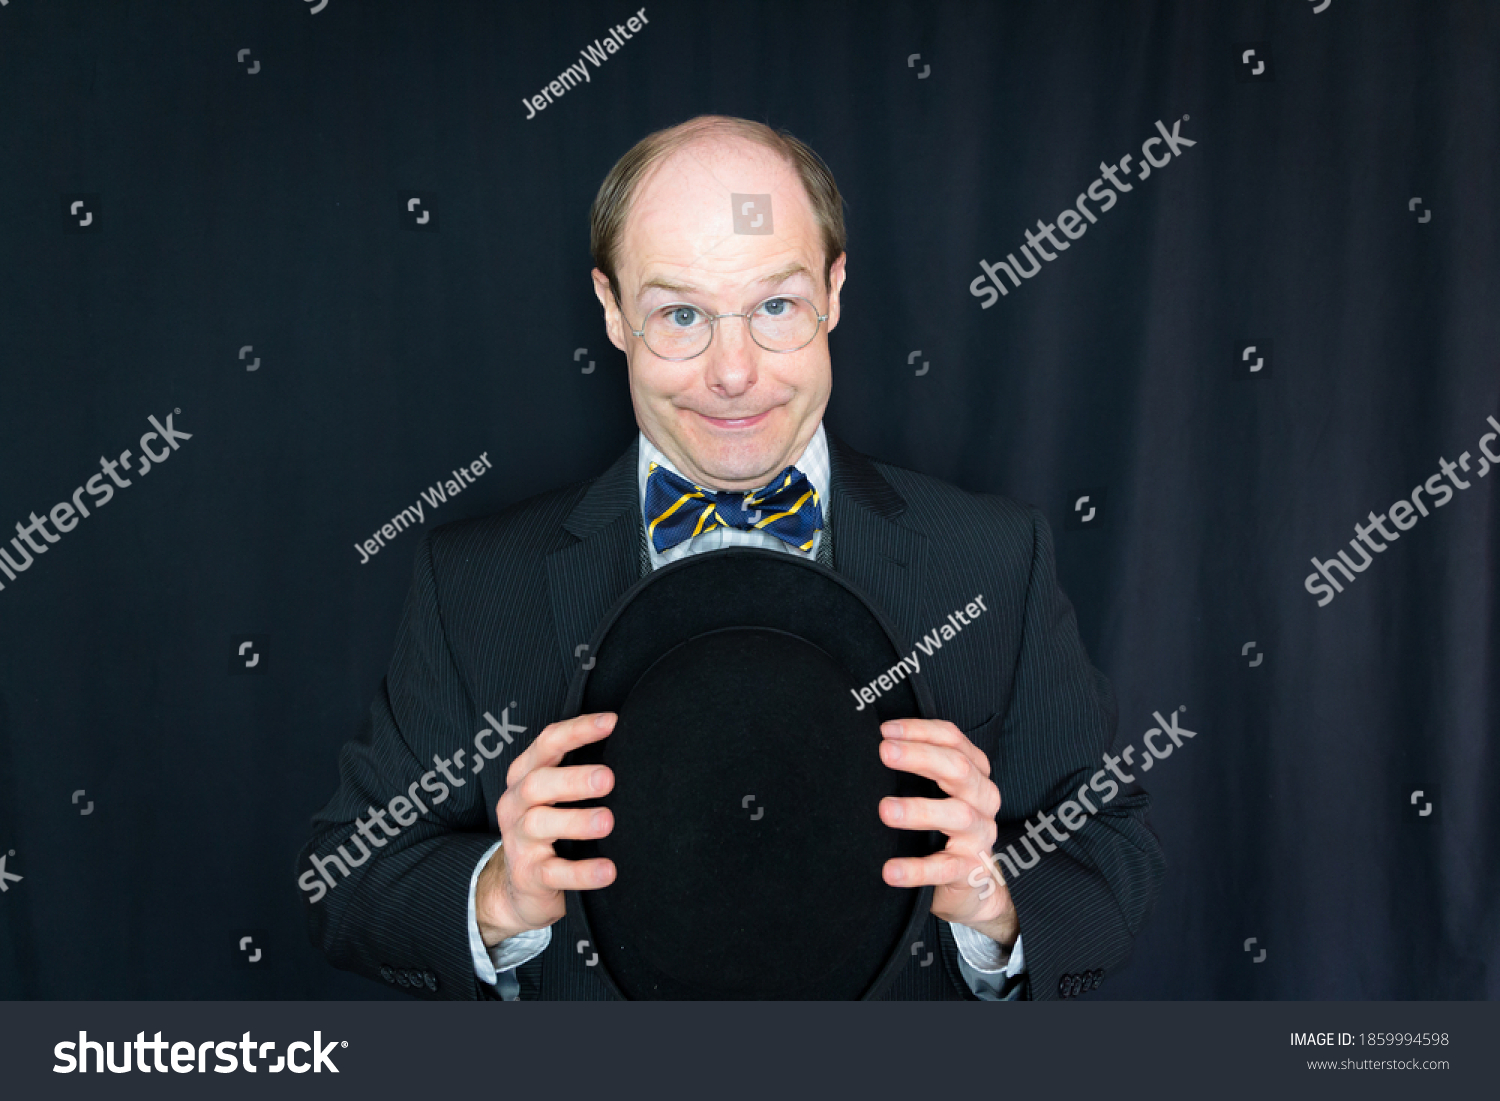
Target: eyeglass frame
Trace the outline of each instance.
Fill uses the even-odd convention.
[[[815,302],[803,295],[784,293],[774,293],[757,303],[749,313],[729,312],[707,316],[710,326],[710,337],[702,349],[688,356],[670,357],[661,355],[645,340],[644,325],[651,315],[679,306],[705,312],[699,307],[689,302],[667,303],[654,308],[643,317],[642,329],[629,329],[657,358],[672,362],[684,362],[702,355],[711,347],[717,331],[717,320],[726,317],[741,317],[745,319],[748,332],[753,342],[761,349],[774,354],[789,354],[803,349],[815,340],[823,322],[827,320],[828,314],[819,312]],[[798,298],[813,308],[817,321],[814,331],[807,341],[795,348],[787,349],[777,349],[767,348],[756,339],[750,318],[759,307],[767,302],[779,298]]]

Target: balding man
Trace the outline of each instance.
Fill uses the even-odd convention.
[[[937,782],[944,799],[886,798],[870,809],[892,828],[940,831],[949,841],[938,854],[887,861],[882,874],[889,885],[935,887],[924,940],[941,947],[942,968],[908,965],[889,989],[894,998],[1056,997],[1094,988],[1124,960],[1157,892],[1164,861],[1144,819],[1147,797],[1132,784],[1097,783],[1115,728],[1112,691],[1084,654],[1071,607],[1056,585],[1050,531],[1038,511],[870,459],[841,444],[821,423],[833,385],[828,335],[838,323],[846,266],[842,201],[829,169],[803,142],[748,120],[704,116],[647,136],[615,163],[592,208],[593,283],[611,342],[626,354],[638,440],[600,477],[522,502],[495,516],[443,526],[422,541],[391,667],[372,709],[372,737],[345,746],[338,792],[318,816],[302,862],[312,936],[333,963],[429,997],[604,998],[606,990],[554,924],[567,921],[563,892],[606,887],[616,874],[608,858],[571,861],[556,855],[556,840],[602,838],[614,827],[609,810],[569,805],[610,791],[614,778],[605,766],[561,766],[568,751],[610,735],[613,714],[558,721],[578,646],[631,584],[669,561],[730,546],[756,546],[804,556],[849,577],[910,640],[982,595],[985,610],[922,669],[942,720],[905,719],[882,726],[882,761]],[[769,524],[754,506],[790,486],[799,507]],[[1059,829],[1054,811],[1077,798],[1092,810],[1081,824]],[[685,517],[675,505],[685,498],[721,504]]]

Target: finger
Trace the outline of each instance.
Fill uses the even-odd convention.
[[[905,798],[889,797],[881,800],[879,809],[882,820],[890,827],[913,830],[937,830],[951,837],[971,832],[981,832],[987,822],[978,810],[962,800],[949,798],[941,800],[911,797]]]
[[[541,767],[533,770],[520,780],[517,790],[523,808],[558,802],[566,802],[602,796],[612,789],[614,776],[607,766],[580,765],[564,767]]]
[[[580,861],[571,861],[556,856],[540,863],[536,870],[537,877],[544,886],[553,890],[591,890],[609,885],[615,878],[616,870],[612,861],[606,858],[597,858]]]
[[[880,747],[882,761],[889,767],[933,779],[945,793],[979,806],[985,801],[981,785],[989,781],[974,767],[967,756],[956,748],[906,741],[902,739],[884,739]]]
[[[991,768],[989,759],[954,723],[941,720],[905,719],[888,721],[881,726],[882,735],[888,738],[896,738],[949,746],[961,750],[987,778],[990,774]]]
[[[606,808],[560,808],[548,806],[536,806],[527,811],[518,822],[520,837],[529,842],[550,844],[559,839],[585,840],[606,836],[613,828],[613,813]]]
[[[512,786],[524,776],[538,768],[557,765],[569,751],[604,738],[612,731],[616,716],[611,712],[594,714],[586,714],[547,726],[530,746],[513,761],[507,773],[507,786]]]
[[[966,873],[967,862],[955,853],[942,852],[923,858],[894,858],[886,861],[882,869],[884,881],[889,885],[903,887],[913,887],[949,884],[961,879]]]

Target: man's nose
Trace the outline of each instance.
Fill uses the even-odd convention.
[[[745,320],[740,317],[723,317],[717,323],[715,336],[705,355],[705,381],[708,388],[729,397],[738,397],[755,384],[757,372],[756,367],[760,347],[751,339]]]

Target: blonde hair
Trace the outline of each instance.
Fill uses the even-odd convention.
[[[606,275],[617,303],[621,302],[616,270],[621,239],[633,194],[649,171],[672,153],[703,137],[740,137],[776,152],[796,171],[807,193],[824,251],[824,281],[827,288],[832,263],[844,252],[846,241],[842,199],[830,169],[810,147],[784,130],[775,130],[759,122],[728,116],[703,115],[652,133],[641,139],[614,164],[602,183],[590,210],[590,246],[595,266]]]

